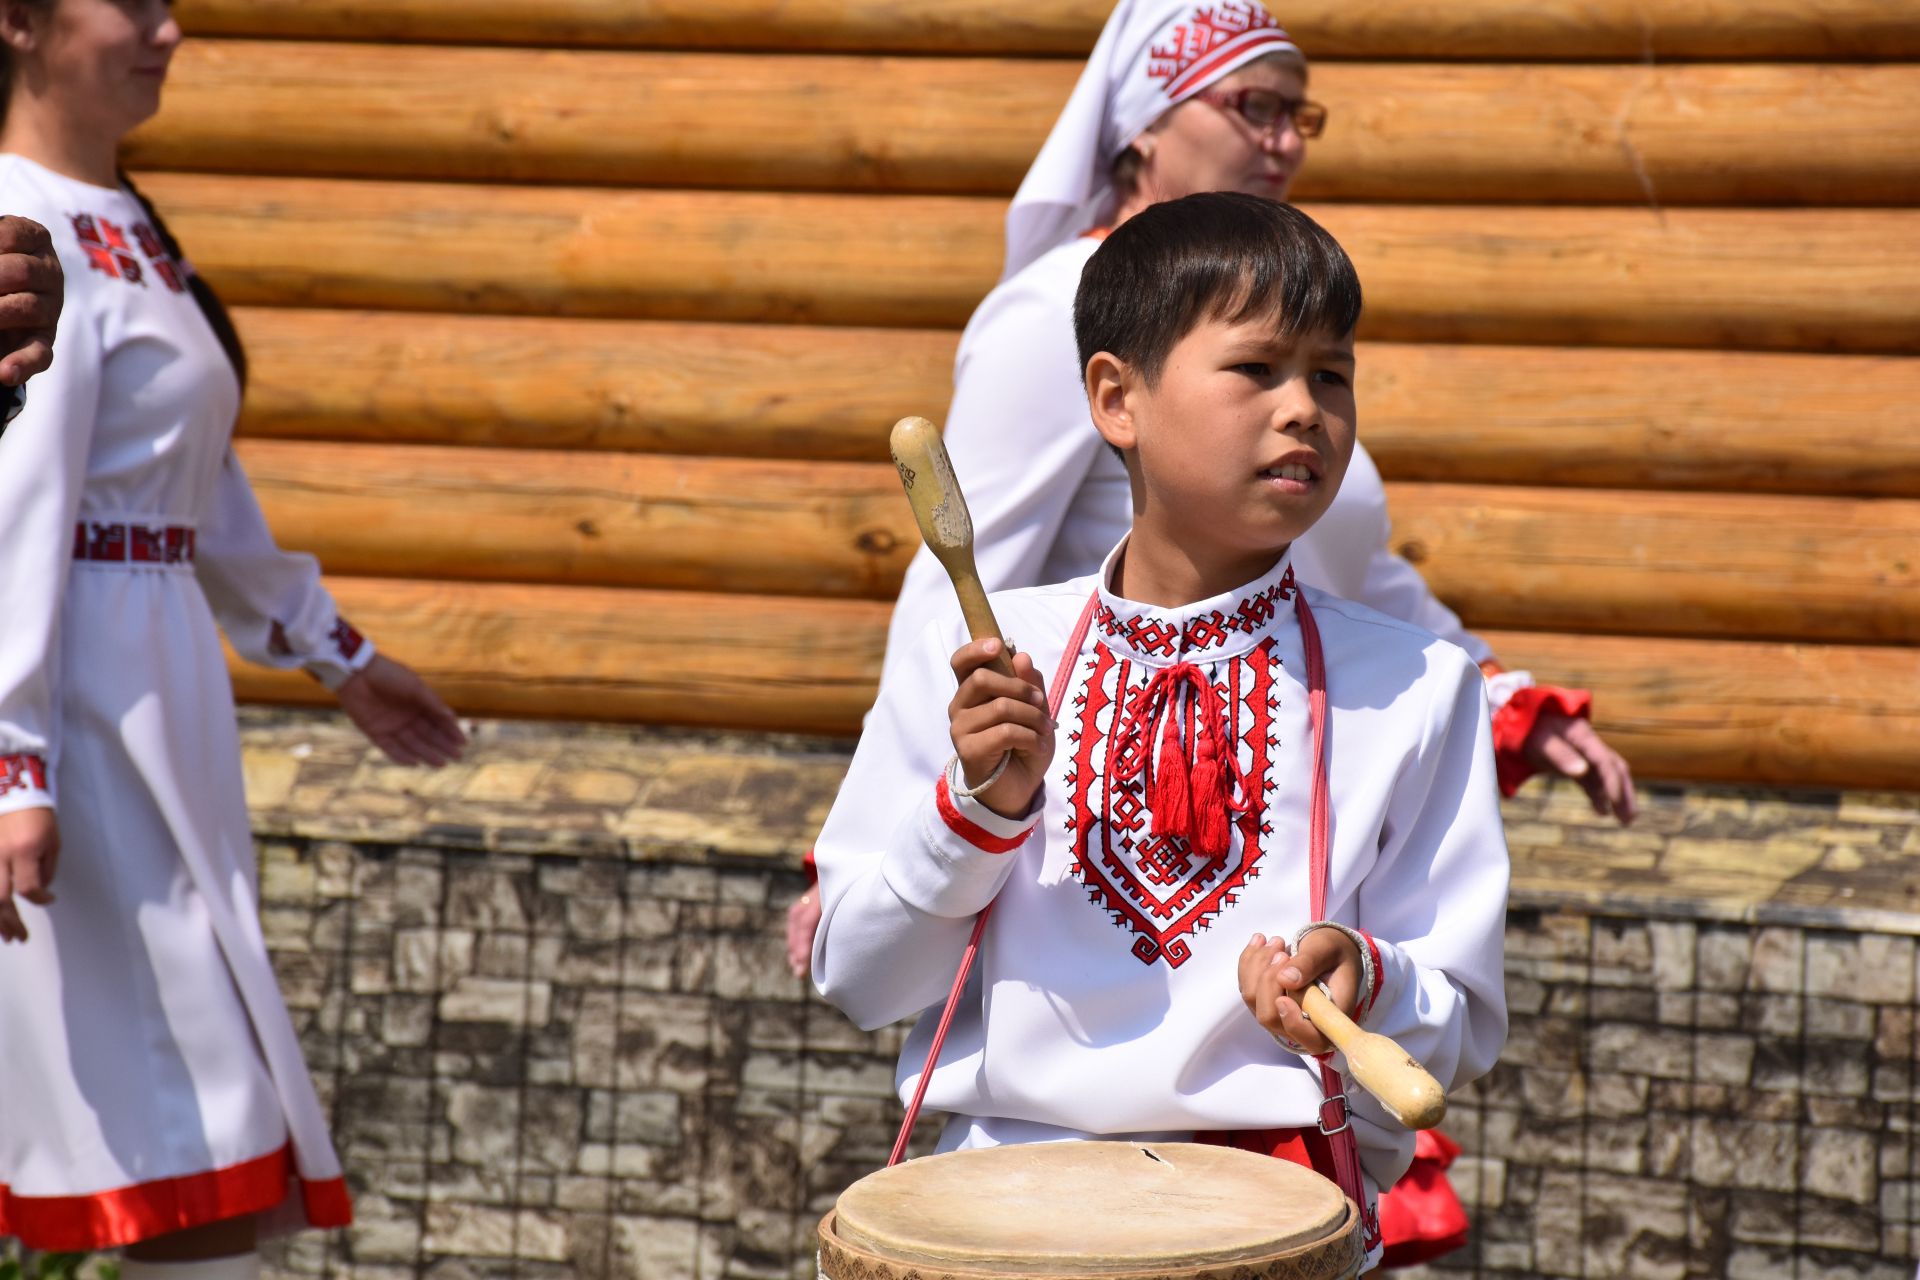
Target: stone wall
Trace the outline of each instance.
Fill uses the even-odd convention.
[[[678,1280],[812,1276],[808,1231],[841,1188],[883,1161],[899,1115],[889,1087],[899,1032],[858,1033],[784,969],[783,910],[804,883],[795,866],[845,756],[834,742],[483,724],[468,762],[436,776],[386,768],[328,718],[248,715],[246,754],[260,837],[268,935],[356,1191],[357,1226],[279,1245],[275,1273],[288,1277],[639,1277]],[[1497,1070],[1457,1098],[1447,1128],[1466,1150],[1452,1176],[1476,1212],[1473,1242],[1430,1276],[1912,1277],[1920,1203],[1916,1141],[1916,963],[1910,856],[1920,852],[1920,798],[1654,788],[1642,822],[1624,834],[1594,821],[1572,789],[1534,786],[1508,810],[1517,884],[1507,937],[1512,1043]]]

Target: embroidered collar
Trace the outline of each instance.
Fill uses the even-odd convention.
[[[1258,579],[1232,591],[1176,608],[1146,605],[1119,597],[1109,586],[1127,543],[1124,538],[1102,565],[1092,626],[1106,646],[1150,665],[1162,665],[1184,660],[1208,662],[1250,651],[1268,632],[1279,615],[1292,616],[1283,606],[1291,604],[1296,589],[1289,551]]]

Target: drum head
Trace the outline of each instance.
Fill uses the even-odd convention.
[[[999,1276],[1207,1275],[1215,1266],[1242,1274],[1351,1276],[1359,1258],[1349,1203],[1334,1183],[1291,1162],[1215,1146],[1094,1141],[1009,1146],[954,1153],[913,1161],[862,1179],[841,1196],[822,1233],[824,1263],[831,1242],[864,1260],[860,1270]],[[1262,1271],[1247,1264],[1284,1258],[1303,1264]]]

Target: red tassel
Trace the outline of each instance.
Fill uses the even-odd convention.
[[[1188,761],[1182,747],[1177,726],[1165,725],[1153,778],[1149,803],[1153,816],[1153,829],[1156,835],[1188,836],[1192,829],[1192,800]]]
[[[1229,802],[1214,734],[1201,731],[1196,761],[1191,782],[1193,813],[1191,844],[1196,851],[1210,860],[1224,859],[1230,846]]]

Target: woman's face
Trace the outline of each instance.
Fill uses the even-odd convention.
[[[1269,129],[1256,128],[1231,109],[1192,97],[1169,111],[1134,144],[1145,156],[1139,172],[1139,190],[1153,201],[1171,200],[1202,192],[1232,191],[1283,201],[1305,157],[1306,142],[1287,116]],[[1305,97],[1306,77],[1303,65],[1293,60],[1270,57],[1245,66],[1207,86],[1210,94],[1228,94],[1244,89],[1265,89],[1294,102]]]
[[[181,39],[181,29],[173,17],[170,0],[59,0],[51,6],[7,0],[7,33],[16,61],[16,78],[22,87],[48,98],[79,125],[123,135],[156,113],[170,61]]]

